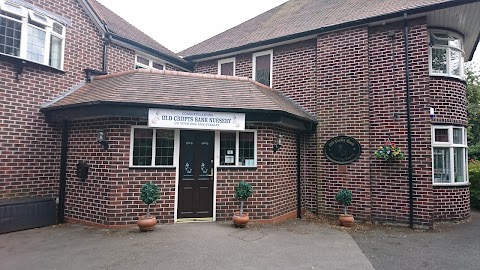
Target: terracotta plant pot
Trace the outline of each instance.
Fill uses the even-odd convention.
[[[233,222],[236,228],[237,227],[244,228],[248,224],[249,220],[249,218],[248,213],[243,212],[243,215],[240,215],[239,211],[238,211],[234,213],[233,218]]]
[[[137,222],[137,224],[140,230],[141,231],[143,232],[155,230],[154,229],[157,223],[156,217],[151,215],[148,219],[146,216],[140,216]]]
[[[341,226],[350,227],[354,224],[354,219],[353,215],[347,214],[348,215],[342,214],[339,217],[339,221]]]

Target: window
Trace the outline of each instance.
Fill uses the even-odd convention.
[[[235,76],[235,58],[228,58],[230,59],[219,60],[218,63],[218,74],[220,75]]]
[[[0,54],[3,54],[24,59],[41,64],[50,66],[57,69],[63,69],[63,61],[65,33],[63,25],[44,15],[15,4],[6,3],[0,0]]]
[[[458,35],[449,31],[439,30],[429,30],[430,57],[430,75],[436,75],[449,76],[463,78],[464,53],[463,50],[463,39]]]
[[[152,69],[165,70],[165,65],[159,61],[152,60],[146,57],[138,55],[136,55],[136,58],[135,69],[145,68],[148,69]]]
[[[175,133],[175,130],[168,130],[137,127],[132,127],[131,136],[130,167],[137,167],[174,166]]]
[[[256,131],[247,131],[243,132],[220,132],[220,166],[234,166],[255,167],[257,162],[256,148],[256,144],[257,140]]]
[[[273,50],[263,52],[255,53],[254,52],[252,61],[253,63],[253,72],[252,76],[254,80],[267,86],[272,87],[272,80],[273,58]]]
[[[460,184],[468,182],[467,167],[467,145],[466,130],[464,127],[450,126],[433,126],[432,131],[433,165],[433,184]]]

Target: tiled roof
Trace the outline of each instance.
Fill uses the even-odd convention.
[[[179,55],[187,58],[191,56],[202,55],[244,46],[283,37],[330,27],[389,14],[450,2],[456,2],[453,0],[291,0],[283,4],[226,31],[189,48],[179,53]]]
[[[86,0],[88,1],[98,17],[107,25],[109,31],[119,36],[135,42],[144,45],[157,51],[161,53],[169,56],[174,58],[178,61],[187,63],[181,58],[176,54],[165,47],[131,24],[95,0]]]
[[[133,103],[154,106],[171,106],[228,109],[233,109],[241,111],[267,111],[285,112],[298,118],[309,121],[314,122],[315,117],[306,112],[299,106],[280,92],[263,85],[248,78],[218,75],[212,75],[171,71],[166,71],[143,69],[139,69],[125,72],[95,77],[93,81],[82,86],[62,98],[48,104],[45,108],[50,109],[73,105],[106,102],[131,104]]]

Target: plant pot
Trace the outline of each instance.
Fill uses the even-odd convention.
[[[233,222],[236,227],[245,228],[249,221],[249,217],[247,212],[246,214],[245,211],[241,216],[239,212],[240,211],[236,211],[233,216]]]
[[[339,217],[339,222],[341,226],[350,227],[354,224],[354,219],[353,215],[347,214],[341,214]]]
[[[146,216],[140,216],[138,219],[137,224],[140,230],[141,231],[143,232],[155,230],[154,229],[157,223],[156,217],[151,215],[148,219]]]

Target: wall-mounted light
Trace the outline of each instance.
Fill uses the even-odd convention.
[[[283,135],[277,134],[277,137],[276,135],[275,140],[273,146],[273,152],[276,153],[282,146],[282,141]]]
[[[97,139],[98,143],[102,145],[103,147],[103,149],[107,150],[109,146],[108,147],[108,143],[106,139],[106,134],[104,130],[103,129],[99,129],[97,133]]]

